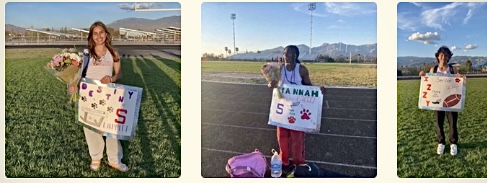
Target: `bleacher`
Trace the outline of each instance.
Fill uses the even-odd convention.
[[[276,58],[280,58],[283,56],[282,53],[270,53],[266,52],[262,53],[256,53],[252,52],[250,53],[239,53],[228,57],[229,60],[242,61],[266,61],[275,60]],[[299,58],[297,58],[301,61],[309,61],[313,62],[316,61],[319,54],[300,54]]]

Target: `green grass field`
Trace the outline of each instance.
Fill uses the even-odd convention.
[[[445,133],[447,144],[444,155],[436,155],[436,150],[437,144],[434,123],[434,116],[433,111],[418,109],[418,103],[420,80],[398,81],[397,89],[398,93],[397,113],[397,176],[404,177],[487,177],[487,80],[486,78],[467,78],[466,99],[464,109],[459,115],[458,122],[459,139],[458,144],[458,152],[457,156],[451,156],[448,140],[448,123],[445,119]]]
[[[353,86],[375,88],[377,87],[377,70],[376,65],[352,64],[353,65],[338,63],[305,63],[304,65],[308,68],[313,85],[342,86]],[[202,68],[202,79],[209,80],[254,83],[267,83],[261,74],[260,69],[266,62],[255,62],[233,61],[205,61],[201,63]],[[221,73],[226,73],[228,77],[226,77]],[[243,75],[242,77],[237,77],[238,74]]]
[[[44,69],[45,65],[59,49],[6,49],[5,72],[5,139],[5,175],[10,178],[15,177],[157,177],[179,177],[181,172],[181,61],[156,58],[122,58],[122,70],[123,78],[117,83],[144,88],[135,136],[129,141],[122,141],[124,155],[122,162],[127,164],[130,169],[127,173],[122,173],[108,166],[105,153],[101,169],[95,173],[89,168],[90,158],[82,127],[76,120],[74,107],[67,105],[66,86],[52,76]]]

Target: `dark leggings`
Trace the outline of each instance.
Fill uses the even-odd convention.
[[[438,143],[443,144],[445,144],[445,139],[444,128],[443,128],[445,116],[447,117],[449,124],[449,140],[450,144],[457,144],[458,139],[457,122],[458,116],[458,112],[457,112],[456,112],[434,111],[436,123],[435,123],[437,138]]]

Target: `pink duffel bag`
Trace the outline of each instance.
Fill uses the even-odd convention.
[[[264,155],[256,148],[255,151],[250,153],[235,156],[229,159],[226,166],[226,170],[232,178],[263,178],[266,171],[268,167],[267,161]]]

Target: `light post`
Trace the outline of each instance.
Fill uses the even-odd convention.
[[[234,47],[233,51],[234,53],[236,52],[235,41],[235,32],[234,21],[236,18],[236,14],[234,13],[231,14],[231,18],[233,25],[233,47]]]
[[[312,12],[316,9],[316,3],[309,3],[308,5],[308,9],[310,12],[311,22],[310,20],[311,25],[310,32],[310,39],[309,54],[311,54],[312,42],[312,32],[313,16]]]

